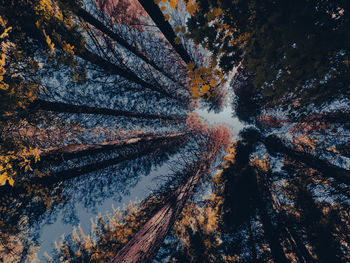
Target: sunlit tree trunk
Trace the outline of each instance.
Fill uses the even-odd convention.
[[[153,1],[147,0],[139,0],[139,2],[157,26],[174,49],[180,56],[184,62],[188,64],[188,63],[192,62],[191,56],[188,53],[182,44],[178,44],[175,42],[175,38],[177,37],[174,31],[168,21],[166,21],[162,12],[157,4],[152,0]]]
[[[186,183],[178,187],[177,190],[172,193],[170,198],[140,229],[122,249],[117,254],[110,262],[117,263],[128,262],[132,263],[139,262],[150,262],[162,243],[167,234],[182,210],[186,202],[193,192],[194,187],[196,186],[201,175],[206,170],[207,166],[202,164],[198,168],[197,172],[188,179]]]
[[[43,155],[43,160],[48,160],[52,164],[52,158],[57,158],[61,159],[64,158],[71,159],[116,149],[120,147],[127,147],[129,146],[138,149],[132,152],[133,153],[122,154],[114,158],[92,163],[82,166],[69,169],[46,175],[45,177],[33,177],[26,181],[25,182],[26,186],[31,184],[40,185],[44,187],[50,186],[56,183],[63,182],[83,175],[92,172],[126,161],[130,161],[159,150],[165,150],[178,145],[186,141],[186,133],[181,133],[177,134],[170,134],[162,136],[158,136],[142,138],[134,138],[105,144],[86,145],[82,145],[79,152],[79,147],[71,147],[69,146],[60,150],[56,150],[52,152],[48,151],[47,156]],[[8,191],[18,194],[27,192],[27,189],[25,185],[19,183],[12,186],[6,186],[0,187],[0,193]]]
[[[132,263],[139,262],[145,263],[150,262],[158,250],[175,221],[182,211],[188,199],[192,196],[194,189],[203,175],[209,171],[211,162],[214,160],[224,145],[228,145],[229,131],[224,127],[215,129],[214,127],[206,136],[208,138],[201,144],[203,148],[196,154],[200,159],[200,160],[188,166],[187,164],[183,182],[171,193],[169,193],[169,197],[165,200],[165,204],[160,207],[155,213],[136,233],[127,243],[122,249],[118,251],[116,255],[110,262],[117,263],[128,262]]]
[[[169,140],[174,141],[175,139],[179,139],[186,136],[188,133],[182,132],[184,133],[173,133],[162,135],[140,136],[131,138],[105,142],[101,143],[80,145],[70,145],[62,147],[56,148],[51,148],[40,150],[39,148],[39,154],[42,161],[52,161],[57,159],[68,160],[73,158],[77,158],[111,150],[113,150],[127,146],[131,146],[140,144],[148,142],[153,142],[156,146],[156,143],[165,140]]]
[[[185,119],[184,117],[172,116],[167,116],[155,114],[147,113],[140,113],[122,110],[118,110],[106,108],[94,107],[83,105],[76,105],[60,102],[55,102],[45,101],[40,99],[36,99],[31,105],[32,109],[37,109],[58,112],[66,113],[89,114],[94,114],[107,115],[119,117],[137,118],[144,119],[155,119],[167,121],[167,120],[172,121],[184,121]]]

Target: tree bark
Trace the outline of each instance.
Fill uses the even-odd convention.
[[[287,239],[298,259],[300,263],[316,263],[316,260],[313,258],[308,250],[302,240],[302,238],[299,233],[295,230],[293,225],[290,222],[284,210],[281,208],[279,203],[274,193],[270,190],[270,194],[273,204],[274,207],[276,211],[276,215],[278,223],[279,229]]]
[[[295,195],[295,202],[296,206],[301,212],[301,223],[305,230],[307,237],[311,244],[317,256],[317,262],[327,263],[332,262],[336,263],[341,262],[341,252],[340,245],[333,235],[332,230],[334,228],[331,224],[326,218],[323,214],[321,208],[317,206],[317,203],[316,203],[312,193],[308,188],[308,180],[305,175],[301,175],[300,177],[295,180],[297,189]]]
[[[60,102],[54,102],[46,101],[39,99],[37,99],[29,106],[33,109],[37,109],[49,111],[68,113],[89,114],[94,114],[107,115],[119,117],[137,118],[144,119],[151,119],[149,120],[155,119],[169,121],[184,121],[185,119],[184,117],[159,115],[147,113],[140,113],[128,111],[105,108],[94,107],[83,105],[76,105]]]
[[[139,2],[160,30],[171,45],[180,56],[184,62],[188,64],[188,63],[193,62],[190,55],[188,53],[182,44],[179,44],[175,43],[175,38],[177,37],[174,31],[168,21],[166,21],[162,12],[157,4],[152,0],[139,0]]]
[[[160,247],[167,234],[170,230],[175,221],[182,211],[187,201],[192,195],[195,188],[203,173],[207,172],[210,167],[210,163],[214,159],[220,148],[218,143],[203,154],[204,159],[198,161],[193,165],[187,168],[187,180],[176,189],[170,196],[164,205],[158,210],[118,252],[114,258],[109,262],[114,263],[146,263],[150,262]],[[210,145],[209,141],[206,145]]]

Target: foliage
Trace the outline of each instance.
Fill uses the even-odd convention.
[[[288,1],[282,4],[274,1],[265,1],[261,3],[257,1],[213,1],[199,1],[196,11],[187,23],[189,36],[197,43],[203,45],[213,52],[213,58],[217,60],[222,69],[227,72],[235,66],[243,65],[247,71],[254,74],[254,89],[267,97],[266,102],[271,106],[281,103],[287,108],[296,98],[300,101],[294,108],[302,108],[313,103],[319,105],[333,100],[342,96],[348,96],[348,85],[341,87],[340,83],[346,83],[349,76],[347,61],[349,36],[349,17],[346,11],[348,7],[346,3],[331,0],[315,3],[311,1]]]
[[[24,172],[33,171],[31,166],[31,162],[35,163],[40,160],[39,154],[37,148],[33,149],[31,147],[27,148],[24,148],[17,152],[11,151],[3,152],[0,156],[0,185],[4,185],[8,182],[9,185],[14,186],[14,179],[19,171],[23,169]]]

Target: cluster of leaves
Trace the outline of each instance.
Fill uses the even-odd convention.
[[[17,112],[26,108],[37,96],[38,82],[36,72],[38,65],[34,58],[27,57],[24,51],[14,43],[12,34],[14,30],[13,26],[9,26],[6,20],[0,16],[0,28],[1,32],[0,39],[1,46],[0,75],[0,92],[1,100],[0,113],[2,120],[6,120]],[[18,61],[22,61],[22,63],[18,63]]]
[[[200,98],[206,101],[216,101],[218,97],[224,96],[221,90],[226,81],[225,76],[217,65],[217,61],[212,59],[207,66],[203,65],[199,67],[193,60],[187,64],[188,75],[187,75],[190,80],[189,90],[195,100]],[[194,15],[195,11],[198,7],[197,1],[179,1],[173,0],[169,1],[165,0],[161,1],[160,0],[154,2],[157,4],[162,4],[159,9],[163,12],[167,11],[166,10],[166,4],[168,4],[171,9],[178,9],[181,13],[181,7],[184,5],[188,14],[190,15]],[[190,35],[186,32],[186,28],[183,26],[176,26],[174,30],[175,35],[181,32],[185,38],[189,39]],[[175,43],[182,46],[182,40],[178,35],[175,39]],[[169,14],[164,13],[165,20],[168,21],[170,18]]]
[[[1,152],[0,157],[0,186],[5,185],[7,181],[9,185],[14,186],[14,179],[20,170],[22,170],[25,172],[29,171],[33,171],[31,164],[32,162],[36,163],[41,160],[38,152],[38,148],[31,149],[31,147],[27,148],[25,147],[18,151],[9,151]]]

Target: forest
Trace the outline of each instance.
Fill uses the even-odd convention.
[[[90,0],[0,0],[0,263],[19,262],[202,263],[333,263],[350,262],[350,0]]]

